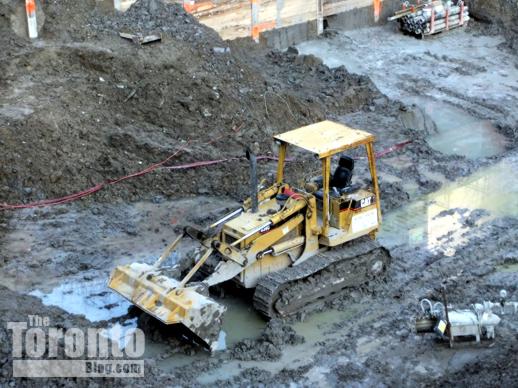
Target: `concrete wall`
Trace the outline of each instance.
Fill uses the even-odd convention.
[[[301,42],[316,38],[317,36],[317,27],[316,20],[315,20],[298,24],[288,27],[262,32],[260,39],[260,43],[272,48],[283,49]]]
[[[401,0],[383,0],[381,11],[378,21],[375,20],[374,11],[374,7],[371,1],[359,0],[352,0],[343,2],[346,6],[347,10],[338,14],[325,16],[325,25],[328,29],[341,30],[351,30],[369,26],[380,25],[387,23],[387,18],[392,15],[396,10],[401,9]],[[273,48],[283,49],[301,42],[316,38],[317,32],[316,19],[308,22],[270,31],[266,31],[261,34],[261,43]],[[359,8],[354,6],[359,4]]]
[[[376,23],[374,16],[374,9],[372,5],[365,6],[348,10],[348,11],[326,17],[327,26],[331,29],[342,30],[350,30],[365,27],[383,24],[387,23],[387,18],[393,14],[396,10],[401,9],[401,0],[384,0],[382,3],[381,13],[378,21]]]

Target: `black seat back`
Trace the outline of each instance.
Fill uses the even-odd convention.
[[[335,187],[338,189],[342,189],[351,184],[352,177],[354,168],[354,159],[347,156],[340,156],[339,163],[332,177],[331,182],[331,187]]]

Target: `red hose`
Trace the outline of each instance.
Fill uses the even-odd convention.
[[[378,159],[390,153],[403,148],[407,145],[413,142],[411,141],[413,140],[407,140],[396,144],[381,151],[375,154]]]
[[[160,162],[151,165],[141,170],[122,177],[105,181],[85,190],[62,197],[38,201],[26,204],[8,204],[6,203],[0,204],[0,210],[12,210],[51,206],[68,203],[85,197],[95,193],[110,185],[116,184],[129,179],[145,175],[161,167],[172,170],[177,170],[194,168],[213,165],[241,159],[237,157],[215,160],[201,161],[175,166],[162,166],[185,150],[191,142],[189,141],[170,156]],[[400,149],[413,141],[409,140],[404,142],[398,143],[376,154],[379,159],[387,154]],[[256,160],[277,160],[277,157],[267,156],[258,156]],[[208,145],[220,139],[221,137],[210,140],[204,144]],[[286,161],[292,161],[292,159],[286,159]]]
[[[107,186],[115,184],[126,180],[132,178],[144,175],[155,170],[182,152],[191,142],[187,142],[184,146],[179,149],[174,153],[162,161],[158,163],[149,166],[144,169],[128,175],[115,179],[105,181],[83,191],[68,195],[63,197],[39,201],[27,204],[18,204],[14,205],[5,203],[0,205],[0,210],[11,210],[22,209],[46,206],[52,206],[71,202],[95,193]]]

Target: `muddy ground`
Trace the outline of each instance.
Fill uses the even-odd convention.
[[[279,64],[265,52],[257,50],[262,62],[256,63],[244,59],[248,54],[236,50],[220,53],[227,45],[214,32],[198,24],[179,7],[155,1],[139,2],[122,16],[108,13],[94,1],[81,2],[82,14],[57,2],[49,2],[41,39],[32,45],[15,35],[9,25],[9,5],[3,5],[3,41],[9,49],[4,52],[1,64],[2,106],[2,146],[8,151],[2,154],[0,192],[5,202],[22,202],[64,195],[88,188],[107,179],[121,177],[160,161],[180,150],[165,166],[243,156],[245,147],[258,143],[259,152],[271,155],[271,136],[302,124],[324,119],[332,112],[349,113],[370,104],[379,94],[366,77],[352,75],[342,70],[329,70],[314,58],[290,59]],[[97,194],[96,200],[109,200],[115,197],[127,200],[139,200],[151,192],[171,196],[195,194],[243,195],[243,189],[231,177],[246,179],[246,163],[237,168],[227,163],[214,169],[169,172],[167,168]],[[120,31],[139,33],[163,32],[164,38],[160,44],[139,46],[118,37]],[[298,74],[299,85],[291,87],[290,74]],[[261,67],[264,63],[269,68],[266,75]]]
[[[37,386],[42,381],[12,378],[10,337],[5,322],[21,320],[33,313],[49,316],[53,324],[63,327],[141,327],[146,334],[146,377],[142,380],[45,380],[50,385],[134,384],[197,385],[358,385],[362,386],[515,385],[517,374],[518,316],[504,316],[495,341],[458,344],[453,350],[432,335],[416,335],[413,324],[421,297],[440,298],[439,287],[447,285],[450,301],[458,307],[496,298],[504,287],[512,300],[518,300],[518,188],[517,115],[518,97],[518,62],[507,21],[488,16],[494,25],[480,23],[423,41],[399,35],[391,25],[341,33],[328,31],[327,36],[284,51],[274,51],[247,41],[224,42],[177,7],[152,0],[140,1],[124,15],[114,15],[105,1],[45,1],[41,38],[32,43],[23,38],[17,1],[0,0],[0,146],[0,203],[19,204],[66,195],[139,170],[181,151],[164,166],[176,166],[198,161],[241,158],[245,147],[252,144],[264,156],[274,155],[271,135],[328,117],[376,133],[378,153],[409,139],[413,142],[378,159],[384,221],[379,240],[393,259],[385,278],[346,292],[316,311],[286,322],[265,322],[251,307],[251,295],[229,286],[214,297],[229,306],[224,325],[228,350],[212,355],[173,330],[134,310],[125,301],[106,290],[106,280],[115,265],[139,261],[152,262],[185,223],[205,225],[234,208],[246,196],[248,171],[245,159],[205,167],[176,170],[164,168],[111,186],[82,200],[57,207],[0,211],[0,317],[1,385]],[[310,176],[319,168],[310,157],[294,152],[286,174],[294,183]],[[118,31],[163,32],[163,41],[149,46],[138,46],[117,37]],[[260,164],[260,174],[271,180],[276,162],[266,160]],[[359,159],[355,179],[362,181],[366,171],[365,161]],[[186,255],[194,246],[186,243],[179,255]]]

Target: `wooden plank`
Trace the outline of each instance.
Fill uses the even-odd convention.
[[[358,8],[368,7],[373,5],[373,0],[325,0],[324,5],[324,17],[333,15],[349,11]]]
[[[241,37],[251,36],[251,5],[249,0],[241,0],[237,1],[228,1],[217,6],[210,10],[206,10],[202,12],[197,12],[193,14],[202,23],[218,32],[223,39],[233,39]]]

